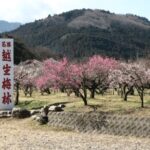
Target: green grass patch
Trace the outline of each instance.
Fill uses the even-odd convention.
[[[104,95],[97,95],[96,94],[95,99],[92,99],[88,98],[88,106],[84,106],[84,104],[81,98],[79,97],[75,97],[74,94],[70,94],[72,95],[68,97],[66,93],[53,93],[49,95],[42,95],[38,92],[35,91],[32,96],[33,97],[25,97],[23,93],[21,91],[20,96],[20,101],[18,106],[24,108],[30,109],[39,107],[50,104],[63,103],[66,105],[65,110],[64,108],[65,111],[82,112],[89,112],[94,111],[94,108],[96,108],[96,111],[99,112],[103,112],[117,114],[128,114],[150,116],[150,95],[146,94],[144,97],[144,102],[145,108],[141,108],[141,103],[140,99],[138,95],[133,96],[129,96],[127,102],[122,100],[122,98],[115,93],[115,95],[110,94],[112,93],[107,93]]]
[[[45,105],[48,105],[48,102],[46,101],[32,100],[31,101],[27,100],[28,101],[20,101],[18,106],[17,104],[17,107],[25,108],[28,109],[32,109],[39,108]]]

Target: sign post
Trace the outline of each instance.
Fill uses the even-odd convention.
[[[13,39],[0,39],[0,110],[9,110],[13,109],[14,104],[13,101],[13,92],[14,76],[13,63],[14,65],[13,56],[13,52],[14,46]]]

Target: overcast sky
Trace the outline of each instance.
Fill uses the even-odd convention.
[[[145,17],[149,19],[150,21],[150,0],[0,0],[0,20],[4,20],[14,22],[18,22],[25,23],[30,22],[47,17],[49,14],[52,15],[57,14],[71,10],[76,9],[84,8],[99,9],[110,10],[108,11],[123,14],[130,13]]]

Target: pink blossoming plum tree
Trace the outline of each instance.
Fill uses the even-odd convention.
[[[94,98],[95,94],[95,92],[103,94],[109,87],[109,83],[110,83],[109,79],[109,75],[113,69],[114,70],[118,66],[118,62],[115,60],[111,58],[105,58],[101,56],[97,55],[94,56],[90,58],[89,59],[85,65],[87,78],[89,83],[88,86],[88,88],[91,93],[91,98]]]
[[[117,66],[117,62],[113,59],[109,58],[104,58],[100,56],[96,56],[90,57],[88,61],[80,63],[70,63],[65,57],[64,59],[59,61],[55,61],[51,59],[44,61],[43,66],[42,75],[37,79],[36,84],[39,88],[44,86],[48,87],[49,86],[50,87],[67,90],[68,89],[72,91],[77,95],[81,97],[84,103],[84,105],[87,105],[87,91],[88,89],[91,93],[91,97],[94,98],[95,92],[99,90],[103,91],[109,87],[109,80],[108,76],[112,69],[113,69]]]

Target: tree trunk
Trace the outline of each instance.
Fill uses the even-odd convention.
[[[134,89],[133,86],[130,92],[131,95],[134,95]]]
[[[144,108],[144,91],[141,91],[140,97],[141,101],[141,107]]]
[[[123,85],[121,92],[121,97],[124,98],[125,97],[126,89],[127,86],[125,85]]]
[[[115,90],[113,88],[112,90],[112,94],[114,95],[115,94]]]
[[[65,88],[63,87],[61,87],[60,90],[63,94],[65,92]]]
[[[47,94],[51,94],[51,92],[49,88],[46,88],[46,92]]]
[[[25,96],[27,96],[28,90],[28,86],[26,86],[28,85],[24,86],[24,92]]]
[[[141,107],[144,108],[144,87],[137,87],[137,90],[140,97],[141,103]]]
[[[75,96],[78,97],[80,96],[80,94],[78,90],[74,90]]]
[[[86,87],[82,87],[84,88],[82,89],[83,91],[83,95],[79,90],[80,94],[80,98],[81,97],[83,101],[85,106],[87,106],[87,91]]]
[[[90,98],[95,98],[95,89],[94,88],[90,90]]]
[[[122,99],[124,95],[123,90],[122,88],[120,89],[121,91],[120,90],[121,97]]]
[[[16,86],[16,92],[15,105],[18,105],[19,101],[19,85],[20,85],[17,81]]]
[[[85,86],[83,88],[84,97],[83,100],[84,101],[84,105],[87,105],[87,90]]]
[[[87,106],[87,99],[86,98],[82,98],[85,106]]]
[[[29,94],[31,98],[32,96],[33,90],[31,85],[30,87],[30,89]]]
[[[130,87],[126,93],[126,89],[124,92],[125,92],[124,95],[124,101],[127,101],[127,97],[129,93],[130,94],[132,92],[133,88],[134,87]]]

